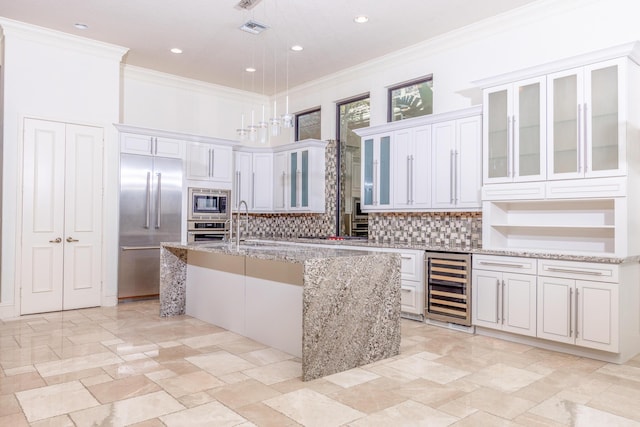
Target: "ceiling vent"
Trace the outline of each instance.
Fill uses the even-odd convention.
[[[240,29],[246,32],[248,32],[252,34],[259,34],[268,28],[267,26],[258,22],[253,20],[249,20],[240,27]]]
[[[248,10],[252,9],[255,5],[259,3],[262,0],[240,0],[238,4],[234,7],[237,9],[242,10]]]

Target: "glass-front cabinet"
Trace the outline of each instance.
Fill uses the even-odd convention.
[[[624,60],[613,60],[555,73],[548,76],[548,139],[549,143],[548,164],[548,179],[558,179],[611,176],[626,174],[625,157],[625,136],[624,127],[627,120],[625,111],[626,99],[625,68],[626,64]]]
[[[484,139],[484,183],[538,181],[546,179],[545,165],[546,137],[544,129],[546,116],[545,101],[545,84],[546,80],[544,76],[486,89],[484,93],[484,104],[487,108],[483,119]]]
[[[391,135],[376,135],[364,138],[362,142],[362,190],[362,208],[369,208],[382,209],[391,207]]]
[[[289,173],[290,181],[289,189],[290,187],[289,207],[292,209],[309,207],[309,150],[298,150],[290,153],[290,175]]]

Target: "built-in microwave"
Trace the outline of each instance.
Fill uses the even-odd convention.
[[[226,220],[230,218],[230,190],[225,190],[206,188],[200,188],[190,187],[188,190],[189,199],[188,214],[188,220]]]

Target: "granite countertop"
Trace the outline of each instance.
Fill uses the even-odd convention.
[[[464,247],[435,246],[424,243],[394,242],[378,242],[370,240],[358,239],[349,239],[339,240],[307,238],[272,238],[263,238],[263,242],[299,243],[331,246],[335,247],[340,246],[353,246],[362,247],[364,251],[367,248],[380,248],[416,250],[434,252],[470,253],[475,254],[521,257],[573,261],[590,262],[612,264],[635,263],[640,262],[640,256],[621,257],[583,254],[569,254],[558,252],[547,252],[516,250],[501,250]]]
[[[322,259],[337,258],[359,256],[376,254],[375,252],[369,251],[364,247],[360,250],[349,249],[329,246],[325,247],[294,245],[292,240],[278,242],[272,240],[268,241],[252,240],[240,242],[238,249],[234,243],[215,241],[190,243],[186,244],[171,242],[162,243],[163,247],[203,252],[218,253],[233,255],[245,256],[262,259],[300,263],[313,259]]]

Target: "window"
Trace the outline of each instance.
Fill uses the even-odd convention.
[[[306,111],[295,115],[295,133],[296,137],[295,140],[298,141],[311,138],[312,139],[321,139],[321,108]]]
[[[365,96],[344,101],[337,104],[338,110],[338,115],[337,140],[348,146],[360,147],[360,138],[352,131],[356,129],[369,126],[370,116],[370,109],[369,94]]]
[[[430,75],[425,77],[400,84],[389,88],[388,91],[388,121],[391,122],[409,118],[432,114],[433,110],[433,94],[432,90],[433,84],[433,77]]]

